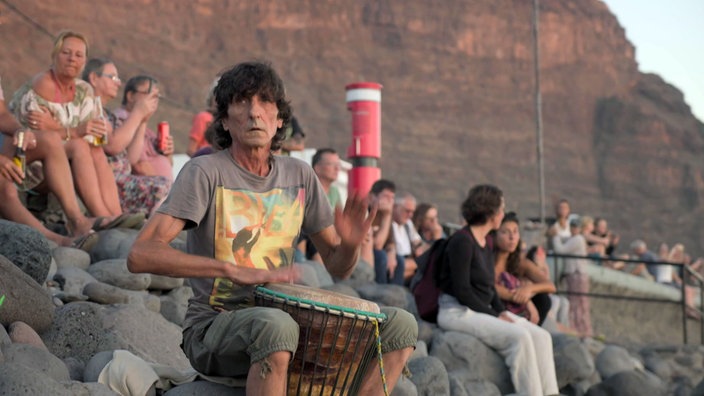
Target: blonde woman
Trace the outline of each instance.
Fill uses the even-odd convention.
[[[80,33],[69,31],[62,31],[57,37],[51,54],[52,64],[49,69],[41,72],[16,92],[10,106],[21,123],[39,134],[44,133],[58,134],[64,141],[64,149],[71,165],[71,170],[76,190],[89,212],[94,216],[98,217],[93,228],[97,230],[119,226],[131,227],[144,220],[131,216],[122,216],[115,179],[102,147],[90,145],[85,137],[100,138],[106,135],[106,124],[95,117],[93,90],[87,82],[80,80],[81,73],[85,65],[88,49],[87,39]]]

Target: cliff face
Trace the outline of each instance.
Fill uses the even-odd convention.
[[[534,113],[531,3],[517,0],[423,1],[362,0],[358,1],[295,0],[283,2],[245,2],[202,0],[187,2],[128,0],[103,5],[83,0],[72,2],[27,0],[17,8],[53,33],[67,27],[86,33],[91,39],[92,55],[114,58],[123,78],[142,72],[157,76],[167,94],[156,120],[170,119],[179,147],[184,148],[191,116],[204,105],[205,89],[218,71],[234,63],[254,58],[270,60],[285,80],[297,114],[306,131],[308,147],[330,146],[344,154],[350,142],[350,119],[344,103],[344,84],[357,81],[374,81],[382,83],[383,174],[423,200],[438,203],[443,220],[458,221],[458,206],[472,183],[491,182],[505,189],[508,208],[524,216],[538,215],[537,161]],[[622,232],[625,243],[638,236],[651,243],[684,241],[689,249],[702,254],[700,232],[694,214],[702,214],[703,162],[697,159],[704,143],[702,124],[693,117],[678,91],[655,76],[638,73],[634,52],[617,20],[600,0],[542,0],[540,22],[540,39],[547,207],[550,214],[553,200],[565,196],[573,202],[574,212],[608,217],[614,229]],[[48,64],[51,40],[3,4],[0,30],[3,86],[9,93]]]

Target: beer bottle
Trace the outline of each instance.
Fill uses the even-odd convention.
[[[100,96],[94,97],[94,101],[93,120],[101,120],[105,126],[105,117]],[[107,144],[107,135],[99,136],[95,136],[90,134],[84,135],[84,139],[94,146],[99,146]]]
[[[23,191],[26,189],[26,156],[24,148],[23,150],[25,131],[17,131],[17,143],[15,147],[15,152],[12,160],[15,165],[22,170],[23,174],[23,179],[21,183],[17,185],[20,190]]]

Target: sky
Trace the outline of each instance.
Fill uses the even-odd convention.
[[[704,0],[603,0],[624,28],[628,39],[636,47],[636,57],[640,71],[658,74],[667,82],[673,85],[683,92],[687,104],[691,107],[694,114],[700,121],[704,122]]]

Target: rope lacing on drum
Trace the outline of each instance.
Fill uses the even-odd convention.
[[[385,396],[389,396],[389,393],[384,369],[382,352],[381,339],[379,328],[379,324],[378,320],[374,320],[375,329],[375,333],[377,348],[379,364],[380,373],[382,381],[384,393]]]

